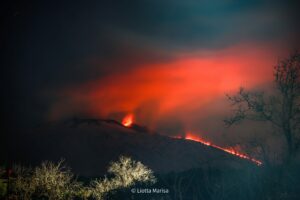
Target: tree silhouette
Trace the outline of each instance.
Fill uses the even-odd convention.
[[[300,54],[297,50],[287,58],[280,61],[277,64],[274,68],[274,78],[275,94],[270,95],[266,95],[265,92],[255,92],[245,91],[242,87],[236,95],[232,96],[227,95],[228,98],[235,110],[234,114],[229,118],[224,120],[225,124],[229,126],[236,124],[244,120],[248,120],[269,122],[276,131],[274,132],[281,134],[285,140],[287,147],[286,162],[290,162],[293,157],[299,149],[300,143],[300,107],[299,109],[300,101]]]

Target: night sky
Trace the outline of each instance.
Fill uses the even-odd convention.
[[[46,121],[59,120],[77,116],[120,119],[128,113],[133,113],[138,123],[145,125],[169,135],[179,134],[188,130],[217,134],[222,130],[222,118],[231,110],[224,94],[236,92],[241,85],[250,89],[268,88],[272,80],[272,70],[278,59],[286,57],[289,52],[300,46],[299,5],[294,1],[274,1],[245,0],[241,1],[193,0],[152,0],[108,1],[12,1],[1,6],[2,28],[1,32],[2,66],[2,113],[5,119],[4,124],[8,127],[31,127]]]

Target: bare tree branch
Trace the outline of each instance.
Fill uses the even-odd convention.
[[[274,68],[274,83],[278,93],[277,95],[267,95],[263,92],[253,92],[245,91],[242,87],[237,94],[233,96],[227,95],[228,99],[231,103],[231,106],[235,108],[232,116],[224,120],[226,126],[231,126],[245,120],[268,122],[278,129],[285,139],[288,147],[288,159],[298,151],[300,147],[300,107],[299,109],[300,101],[300,55],[297,51],[288,58],[281,60]]]

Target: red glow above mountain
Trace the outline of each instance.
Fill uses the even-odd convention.
[[[171,59],[162,61],[154,61],[151,63],[136,63],[129,69],[122,71],[116,71],[94,80],[82,83],[78,85],[65,88],[57,95],[59,100],[55,103],[50,111],[50,119],[57,119],[66,116],[75,115],[72,113],[83,113],[90,116],[103,117],[108,117],[115,113],[136,112],[139,122],[151,128],[156,128],[157,123],[162,119],[173,117],[171,115],[176,114],[176,118],[185,125],[187,129],[191,129],[188,125],[194,118],[195,111],[199,111],[197,117],[205,117],[208,113],[200,112],[216,99],[224,98],[226,93],[234,92],[238,90],[240,86],[246,87],[249,89],[261,86],[272,81],[272,67],[281,53],[275,52],[272,47],[268,46],[254,45],[241,45],[216,51],[198,52],[188,54],[174,55]],[[121,66],[125,63],[130,63],[130,61],[126,60],[118,60],[113,65]]]

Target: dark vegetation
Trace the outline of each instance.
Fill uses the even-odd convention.
[[[20,200],[43,199],[55,200],[74,199],[89,199],[102,200],[108,198],[109,194],[121,189],[133,186],[136,182],[143,183],[155,183],[156,180],[151,169],[145,166],[141,163],[135,161],[128,157],[121,156],[118,161],[112,162],[108,168],[108,174],[102,178],[89,179],[88,181],[83,182],[78,180],[73,174],[69,168],[64,165],[63,161],[56,163],[48,161],[43,162],[34,168],[26,167],[18,165],[14,165],[6,178],[5,175],[4,170],[1,171],[1,178],[6,182],[0,186],[2,192],[0,197],[10,199]]]
[[[285,149],[281,149],[286,152],[282,161],[286,164],[288,164],[293,161],[299,150],[300,146],[300,54],[297,51],[288,58],[280,61],[274,68],[274,94],[270,95],[266,95],[265,92],[247,92],[242,87],[236,96],[227,96],[235,108],[235,112],[233,116],[223,121],[229,126],[236,124],[244,120],[249,120],[265,122],[271,124],[273,135],[281,135],[285,143]],[[264,144],[260,144],[259,147],[263,149]],[[264,160],[269,164],[269,159]]]
[[[156,180],[156,184],[145,184],[141,180],[127,186],[122,183],[124,186],[115,188],[108,184],[108,186],[98,185],[98,192],[95,188],[95,183],[91,180],[98,180],[94,179],[81,177],[77,179],[70,177],[72,181],[63,184],[61,188],[53,188],[65,194],[61,198],[57,198],[55,190],[48,191],[44,189],[33,192],[28,188],[29,192],[33,193],[32,198],[27,199],[125,199],[155,199],[178,200],[189,200],[200,199],[217,200],[221,199],[226,200],[239,199],[243,200],[262,199],[285,199],[294,200],[299,199],[300,191],[300,180],[299,165],[290,166],[283,169],[280,167],[270,169],[265,167],[258,167],[250,164],[248,167],[243,169],[223,168],[199,168],[181,172],[174,172],[166,174],[155,174]],[[168,193],[132,193],[131,188],[138,189],[143,189],[147,188],[151,189],[167,189]],[[26,199],[24,196],[16,196],[21,194],[17,192],[13,184],[16,177],[14,174],[11,178],[10,199]],[[100,181],[105,182],[105,178],[101,178]],[[5,190],[4,184],[0,190]],[[108,175],[108,180],[112,177]]]
[[[283,144],[274,148],[277,157],[277,163],[271,158],[271,154],[267,150],[266,138],[260,139],[254,138],[254,140],[245,142],[248,147],[259,151],[264,162],[263,173],[260,178],[264,185],[264,195],[260,198],[267,199],[300,199],[300,185],[299,178],[300,174],[299,159],[300,137],[300,54],[296,51],[287,58],[280,61],[274,68],[274,86],[272,94],[266,94],[266,92],[255,92],[247,91],[242,88],[235,96],[227,96],[235,109],[234,115],[223,121],[229,126],[240,123],[245,120],[257,121],[264,122],[271,130],[271,134],[265,137],[279,137]]]

